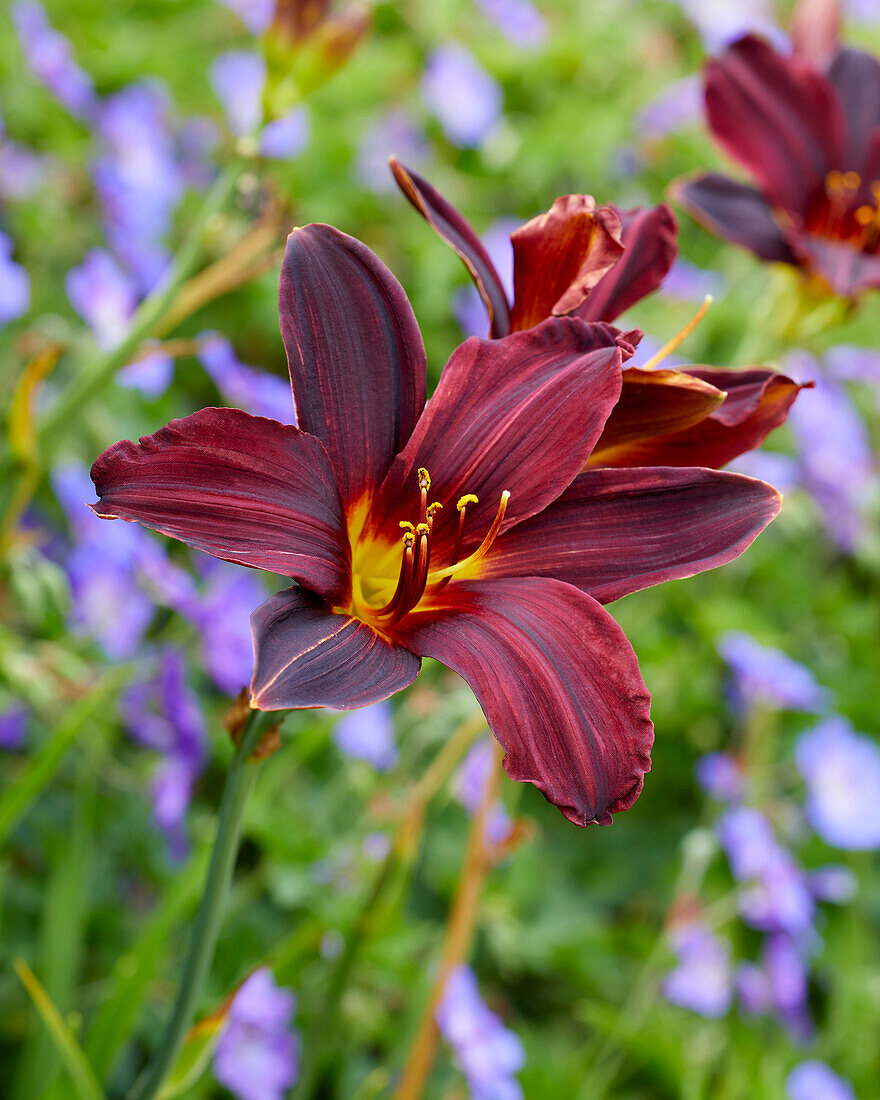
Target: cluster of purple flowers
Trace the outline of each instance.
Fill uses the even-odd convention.
[[[714,829],[737,886],[737,905],[741,919],[763,937],[758,958],[734,964],[731,944],[698,916],[672,927],[669,938],[678,963],[664,981],[664,996],[673,1003],[707,1016],[721,1016],[729,1010],[736,995],[744,1013],[754,1015],[774,1014],[797,1041],[809,1041],[814,1029],[808,1001],[810,961],[823,946],[816,926],[819,902],[846,903],[856,891],[856,879],[846,867],[831,864],[808,872],[784,844],[768,814],[746,802],[753,795],[749,778],[737,759],[724,751],[705,755],[697,764],[697,779],[709,796],[725,805]],[[794,760],[807,789],[804,818],[828,845],[844,849],[880,848],[880,748],[870,739],[854,732],[846,719],[828,713],[815,725],[797,737]],[[748,635],[738,632],[725,635],[718,646],[732,673],[730,697],[735,708],[746,717],[756,708],[796,710],[821,714],[828,711],[833,699],[806,668],[781,651],[763,646]],[[807,1062],[793,1070],[786,1087],[792,1100],[852,1096],[848,1086],[821,1063]],[[794,806],[788,802],[777,815],[792,835],[803,837],[804,827]]]
[[[524,1095],[515,1075],[524,1066],[525,1054],[521,1041],[515,1034],[505,1028],[500,1017],[489,1008],[481,998],[476,977],[469,967],[459,966],[449,975],[435,1013],[438,1027],[453,1049],[457,1061],[466,1078],[472,1100],[519,1100]]]
[[[453,789],[456,797],[470,815],[474,815],[482,804],[491,772],[494,766],[495,748],[492,742],[484,738],[472,746],[455,777]],[[496,799],[489,808],[485,826],[485,840],[491,844],[501,844],[509,838],[513,830],[513,822],[500,799]]]
[[[297,1005],[294,993],[277,985],[270,970],[262,968],[253,972],[241,985],[230,1003],[213,1057],[214,1078],[239,1100],[282,1100],[297,1079],[299,1070],[299,1038],[290,1025]]]
[[[366,761],[379,771],[389,771],[397,764],[398,752],[395,741],[392,708],[386,700],[345,713],[334,727],[334,739],[338,748],[349,758]]]

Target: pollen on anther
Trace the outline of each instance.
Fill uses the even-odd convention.
[[[866,205],[857,208],[854,214],[854,218],[859,225],[866,226],[870,224],[874,219],[877,213],[875,209]]]
[[[477,496],[473,494],[466,494],[459,498],[456,506],[458,511],[460,512],[470,504],[478,504],[479,500]]]
[[[407,532],[412,533],[415,531],[415,526],[411,522],[407,521],[399,521],[399,527]]]
[[[858,189],[861,183],[861,176],[856,171],[847,171],[843,177],[843,181],[844,187],[848,190],[854,191]]]
[[[431,486],[431,479],[429,473],[426,468],[419,468],[417,472],[418,481],[420,489],[425,491],[429,491]]]
[[[415,533],[417,536],[428,535],[431,533],[431,529],[428,523],[418,523],[415,528]]]
[[[442,510],[443,506],[440,502],[434,502],[427,507],[426,512],[428,519],[431,519],[436,511]]]

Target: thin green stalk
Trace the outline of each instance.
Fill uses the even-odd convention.
[[[40,423],[38,431],[40,449],[44,456],[55,446],[60,428],[72,418],[132,357],[145,338],[149,336],[172,304],[182,283],[192,274],[200,258],[206,228],[215,215],[223,209],[235,185],[243,166],[241,158],[235,158],[218,177],[207,194],[200,210],[175,256],[168,274],[156,288],[141,304],[135,313],[126,337],[112,349],[99,353],[82,365],[68,389],[62,393]]]
[[[153,1100],[174,1065],[194,1016],[198,998],[210,968],[223,916],[239,842],[245,808],[256,774],[256,762],[248,759],[258,745],[267,727],[279,721],[283,715],[252,711],[227,774],[218,814],[218,824],[204,891],[193,928],[191,941],[175,1005],[159,1046],[129,1095],[129,1100]]]

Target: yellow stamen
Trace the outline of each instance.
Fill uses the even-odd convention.
[[[857,223],[862,226],[867,226],[871,224],[877,215],[877,210],[867,205],[864,205],[857,208],[854,213],[854,217]]]
[[[413,533],[415,530],[415,525],[408,521],[399,521],[399,527],[405,530],[410,533]]]
[[[474,565],[487,554],[498,535],[502,525],[511,493],[506,490],[502,492],[497,513],[489,530],[477,550],[463,560],[445,568],[430,573],[428,577],[428,583],[433,583],[454,575]]]
[[[459,512],[466,508],[468,504],[478,504],[479,502],[478,497],[473,494],[466,494],[459,498],[456,507]]]
[[[847,171],[843,177],[843,184],[846,189],[852,191],[856,191],[861,184],[861,178],[858,172],[852,171]]]
[[[417,472],[419,487],[421,490],[426,492],[430,490],[431,484],[431,478],[426,468],[419,468]]]
[[[648,370],[657,366],[660,362],[677,349],[696,328],[702,320],[713,301],[713,295],[706,295],[702,305],[692,319],[653,356],[645,363],[641,365],[641,369]]]
[[[439,502],[435,502],[428,506],[427,510],[427,514],[428,520],[432,519],[435,512],[443,509],[443,505]]]
[[[826,176],[825,185],[826,191],[832,194],[839,192],[843,188],[844,182],[844,176],[840,171],[832,170]]]
[[[420,523],[416,525],[415,530],[416,535],[421,536],[426,536],[430,534],[431,529],[428,523]]]

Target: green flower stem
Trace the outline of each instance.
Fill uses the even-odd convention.
[[[145,338],[149,336],[172,305],[183,282],[192,274],[200,258],[206,229],[214,216],[224,208],[244,166],[244,160],[237,156],[220,174],[208,192],[202,206],[175,256],[168,274],[136,310],[125,338],[111,350],[98,354],[80,366],[73,381],[42,419],[37,433],[41,451],[48,452],[55,446],[61,428],[72,420],[78,420],[78,412],[120,369],[129,363]]]
[[[193,1018],[198,998],[211,964],[219,932],[238,848],[245,806],[256,775],[256,762],[248,759],[258,745],[268,726],[279,723],[284,714],[252,711],[227,774],[219,810],[217,829],[204,890],[194,924],[190,946],[174,1008],[159,1046],[129,1095],[129,1100],[153,1100],[173,1067]]]

